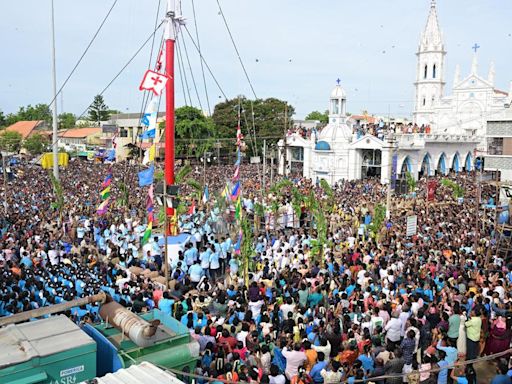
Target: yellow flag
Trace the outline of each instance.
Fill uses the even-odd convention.
[[[153,144],[149,149],[149,162],[154,161],[156,152],[156,144]]]

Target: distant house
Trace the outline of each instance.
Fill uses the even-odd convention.
[[[38,133],[43,135],[47,135],[49,131],[46,131],[47,125],[45,121],[41,120],[36,120],[34,121],[19,121],[10,126],[6,128],[6,131],[18,132],[22,136],[23,140],[27,139],[27,138],[35,133]]]
[[[73,128],[58,132],[59,142],[59,147],[73,146],[96,145],[102,145],[101,137],[102,129],[98,127],[90,127],[86,128]]]

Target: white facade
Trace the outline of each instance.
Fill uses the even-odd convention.
[[[359,138],[347,124],[346,107],[346,93],[338,84],[331,93],[329,101],[329,124],[316,135],[306,139],[295,133],[287,136],[286,143],[282,140],[278,143],[279,149],[279,174],[294,174],[298,172],[303,176],[316,181],[323,179],[333,184],[341,180],[350,180],[371,177],[380,177],[381,183],[388,183],[391,172],[393,152],[397,155],[396,167],[397,179],[404,178],[406,172],[410,172],[416,179],[422,175],[446,174],[451,171],[460,172],[472,169],[474,150],[478,142],[477,136],[441,134],[397,134],[393,144],[368,134]],[[285,150],[287,163],[285,168],[284,157]]]
[[[413,119],[418,126],[429,125],[432,133],[477,136],[479,140],[478,150],[485,152],[486,146],[485,136],[486,128],[486,121],[503,112],[508,94],[495,88],[495,77],[494,64],[490,63],[488,74],[484,77],[478,74],[478,60],[476,51],[479,47],[475,45],[470,74],[461,78],[460,67],[457,65],[454,77],[452,95],[444,96],[444,61],[446,53],[442,34],[439,26],[435,1],[432,1],[425,29],[421,36],[417,54],[418,60],[415,87],[416,98]]]

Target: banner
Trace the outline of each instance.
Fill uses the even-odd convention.
[[[434,201],[437,187],[437,181],[435,180],[430,180],[428,181],[427,182],[427,201]]]
[[[408,237],[416,235],[417,231],[417,216],[415,215],[411,216],[409,216],[407,217],[406,236]]]

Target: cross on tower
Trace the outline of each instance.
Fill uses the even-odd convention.
[[[159,78],[161,77],[156,76],[158,77],[152,77],[149,79],[153,80],[155,86],[159,83],[160,83],[164,82]]]
[[[340,84],[341,80],[338,78],[336,81],[339,86]]]
[[[472,48],[476,54],[477,51],[480,47],[476,42],[475,44]]]

